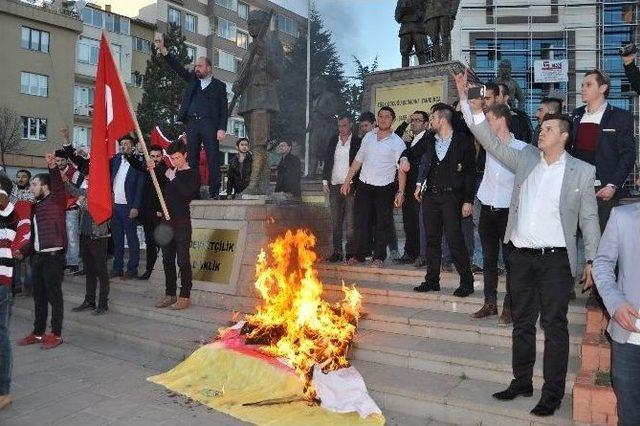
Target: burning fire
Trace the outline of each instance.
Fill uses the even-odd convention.
[[[256,287],[264,302],[257,309],[257,314],[245,316],[246,323],[242,331],[248,344],[264,344],[263,351],[272,356],[285,358],[295,369],[305,383],[305,397],[315,399],[315,391],[311,383],[313,368],[316,364],[323,365],[323,371],[331,371],[350,366],[346,356],[356,331],[361,305],[361,295],[355,288],[341,287],[345,298],[339,303],[331,304],[322,299],[323,286],[313,266],[317,256],[313,249],[317,238],[309,231],[299,229],[295,231],[289,230],[269,245],[272,261],[269,265],[264,250],[260,253],[256,267]]]

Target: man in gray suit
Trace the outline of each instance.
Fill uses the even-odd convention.
[[[453,76],[458,90],[462,111],[467,124],[479,143],[498,160],[516,173],[504,241],[513,245],[510,257],[512,316],[514,327],[512,335],[512,365],[514,378],[507,389],[492,395],[498,400],[511,400],[518,396],[533,396],[532,379],[536,353],[536,323],[538,316],[545,336],[542,397],[530,413],[540,416],[551,416],[559,407],[564,394],[569,350],[569,341],[567,316],[569,297],[578,268],[576,236],[579,225],[584,238],[586,263],[582,276],[586,288],[591,286],[591,262],[595,256],[600,235],[596,202],[593,186],[595,178],[594,167],[569,155],[564,148],[570,141],[571,123],[570,118],[559,115],[548,115],[542,123],[538,148],[528,145],[520,151],[499,142],[489,129],[479,100],[468,101],[467,72]]]
[[[640,270],[637,265],[640,245],[640,203],[617,207],[612,210],[593,263],[593,275],[596,286],[611,317],[608,328],[612,341],[612,370],[613,386],[617,399],[618,425],[623,426],[640,425]],[[616,277],[616,264],[619,269]]]

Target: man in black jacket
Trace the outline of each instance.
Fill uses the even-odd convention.
[[[512,122],[511,131],[517,139],[521,140],[529,144],[532,142],[532,134],[533,132],[530,118],[526,112],[513,108],[511,108],[509,102],[511,94],[507,85],[502,83],[498,84],[499,90],[499,98],[497,99],[498,103],[505,104],[510,108],[512,117],[511,122]]]
[[[349,171],[350,166],[354,159],[361,145],[361,141],[353,132],[353,123],[351,117],[345,114],[338,117],[338,134],[328,142],[324,157],[323,180],[323,190],[329,197],[333,230],[333,253],[326,260],[330,262],[337,262],[343,260],[343,222],[346,229],[347,238],[346,245],[346,259],[351,258],[355,254],[354,227],[354,201],[353,190],[345,196],[340,194],[340,189]]]
[[[432,107],[430,118],[431,129],[435,134],[435,142],[426,144],[426,150],[421,160],[414,197],[419,201],[424,203],[424,219],[427,224],[427,272],[424,282],[413,290],[420,292],[440,291],[441,246],[443,229],[447,239],[453,260],[460,277],[460,285],[453,295],[460,297],[466,297],[474,292],[470,260],[465,244],[461,228],[461,219],[472,214],[474,197],[475,163],[475,151],[472,141],[463,133],[453,131],[452,122],[454,112],[451,107],[445,104],[437,104]],[[406,165],[402,165],[401,170],[406,170]]]
[[[283,141],[278,144],[276,150],[282,157],[277,169],[277,178],[274,192],[287,193],[292,195],[296,198],[301,198],[301,163],[299,158],[291,153],[292,144],[288,141]]]
[[[640,70],[635,62],[636,52],[631,49],[630,53],[622,57],[625,73],[633,90],[640,95]]]
[[[226,86],[223,82],[213,77],[211,61],[205,57],[198,57],[195,62],[195,68],[193,72],[187,71],[169,51],[164,44],[164,38],[162,34],[157,34],[154,41],[156,47],[167,63],[179,76],[187,82],[177,116],[179,121],[186,123],[187,145],[189,166],[198,171],[201,145],[204,147],[207,157],[209,176],[209,191],[212,199],[219,199],[220,183],[220,163],[219,142],[225,139],[226,134],[228,114],[228,105]],[[198,191],[196,197],[200,196]]]
[[[409,126],[411,139],[405,141],[407,148],[402,156],[409,158],[410,165],[410,169],[407,175],[407,188],[414,189],[416,185],[418,177],[418,171],[421,157],[417,156],[408,156],[408,150],[417,145],[421,145],[426,144],[429,138],[433,138],[433,135],[427,131],[429,116],[425,111],[416,111],[410,115],[409,120],[402,123],[397,127],[395,133],[402,138]],[[420,240],[419,222],[420,218],[419,214],[420,206],[415,197],[408,196],[402,206],[403,224],[406,239],[405,243],[404,254],[399,260],[400,263],[414,263],[420,254],[420,247],[424,242]]]
[[[249,142],[247,138],[241,138],[237,140],[236,144],[238,152],[230,161],[229,164],[227,186],[227,199],[237,198],[245,189],[249,185],[252,169],[252,155],[249,151]]]

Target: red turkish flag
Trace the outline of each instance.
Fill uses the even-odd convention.
[[[97,223],[102,223],[111,217],[112,211],[112,189],[109,163],[115,152],[116,141],[136,128],[135,122],[130,109],[128,97],[111,53],[107,39],[103,33],[101,40],[95,87],[93,116],[92,121],[91,153],[88,194],[88,208],[92,218]]]
[[[163,157],[163,161],[167,168],[174,168],[174,165],[170,157],[165,150],[170,146],[171,142],[162,132],[158,126],[155,126],[152,130],[150,136],[151,145],[156,145],[162,148]]]

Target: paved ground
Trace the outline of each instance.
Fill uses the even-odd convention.
[[[54,350],[44,351],[37,345],[22,347],[14,346],[14,361],[12,391],[13,401],[11,408],[0,412],[0,424],[4,426],[27,425],[79,425],[83,426],[102,425],[239,425],[244,423],[200,405],[188,403],[183,397],[171,396],[160,386],[146,382],[146,377],[171,368],[174,362],[141,353],[134,348],[122,346],[114,347],[86,334],[80,334],[65,333],[65,343]],[[11,337],[13,342],[30,331],[30,324],[14,316],[12,320]]]

